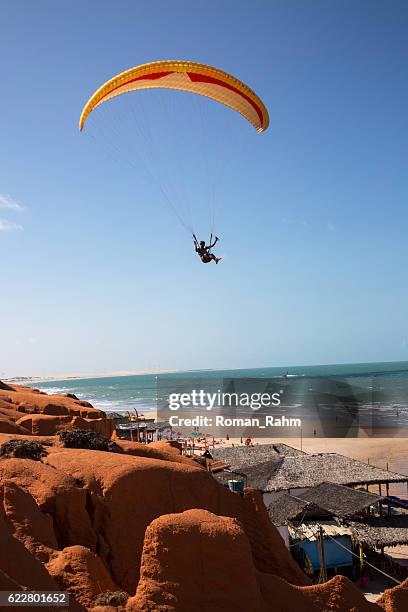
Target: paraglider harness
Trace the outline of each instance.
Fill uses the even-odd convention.
[[[208,257],[211,255],[212,241],[213,234],[211,233],[210,237],[209,246],[202,249],[194,233],[192,233],[195,245],[195,249],[196,251],[199,255],[203,263],[208,263],[211,261],[211,257]]]

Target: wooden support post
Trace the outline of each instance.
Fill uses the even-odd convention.
[[[127,411],[128,416],[128,420],[130,429],[130,439],[133,443],[133,434],[132,423],[130,411]]]
[[[318,550],[319,548],[320,569],[320,573],[319,582],[326,582],[327,580],[327,574],[325,558],[323,529],[320,525],[319,528],[319,543]]]

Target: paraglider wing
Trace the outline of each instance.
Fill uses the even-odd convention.
[[[208,97],[222,103],[243,115],[259,132],[266,130],[269,124],[268,112],[262,101],[248,86],[229,74],[213,67],[193,62],[177,61],[170,60],[148,63],[130,69],[114,77],[108,81],[94,93],[84,107],[80,118],[79,127],[82,130],[89,115],[97,106],[121,94],[142,89],[157,88],[166,88],[187,91]]]

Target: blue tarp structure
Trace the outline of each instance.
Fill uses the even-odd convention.
[[[324,538],[324,547],[326,566],[327,568],[344,566],[348,565],[352,565],[352,554],[337,544],[336,541],[345,546],[351,551],[351,540],[349,536],[337,537],[335,540]],[[318,548],[318,541],[303,541],[300,545],[309,558],[315,570],[320,570],[320,564]]]
[[[395,504],[396,505],[399,507],[402,507],[408,509],[408,500],[403,499],[396,496],[388,496],[388,500],[392,501],[391,502],[391,505]]]

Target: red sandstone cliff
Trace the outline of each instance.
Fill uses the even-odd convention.
[[[110,438],[113,432],[113,424],[106,416],[104,412],[94,408],[87,402],[63,395],[48,395],[37,390],[26,387],[5,385],[3,382],[0,386],[0,433],[44,435],[55,435],[59,430],[71,427],[94,430]]]

